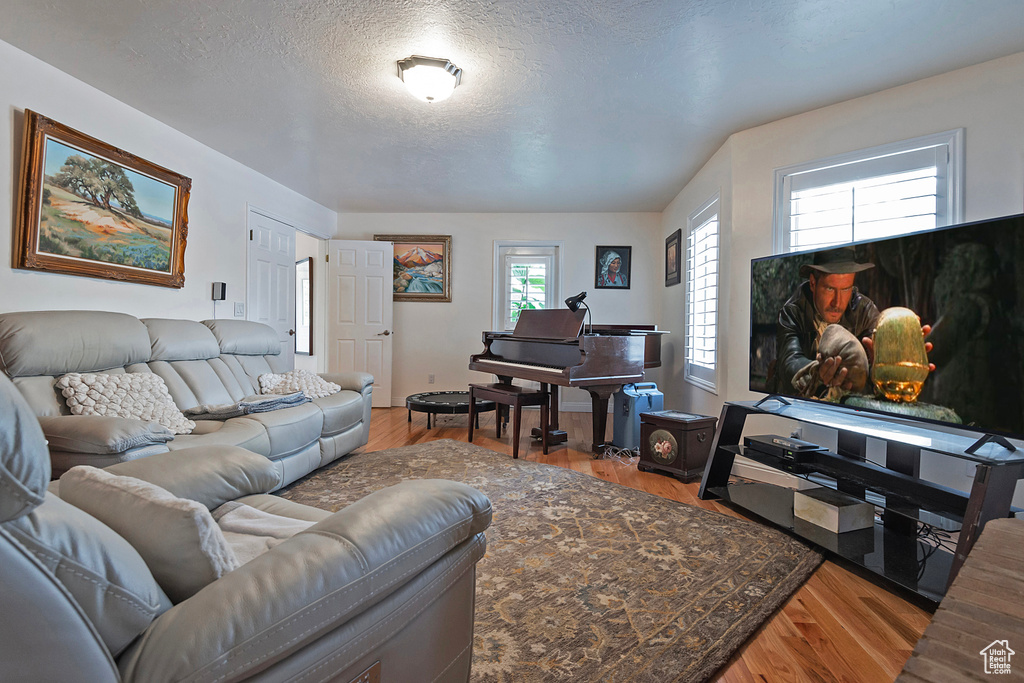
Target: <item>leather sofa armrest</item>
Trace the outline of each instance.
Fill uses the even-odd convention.
[[[319,376],[325,380],[339,385],[343,390],[350,390],[362,393],[368,387],[373,383],[374,379],[373,375],[363,372],[344,372],[342,373],[320,373]]]
[[[174,433],[158,423],[120,417],[91,415],[64,415],[38,418],[51,450],[73,453],[105,455],[122,453],[141,446],[165,443],[174,439]]]
[[[125,681],[235,681],[267,668],[336,629],[387,597],[450,551],[481,533],[490,524],[491,506],[484,494],[464,484],[440,480],[409,481],[372,493],[226,575],[160,616],[118,661]]]
[[[105,468],[110,473],[140,479],[161,487],[178,497],[200,502],[211,510],[226,502],[248,495],[270,492],[281,485],[281,472],[268,458],[239,447],[224,445],[208,445],[160,453],[136,460],[121,463]]]

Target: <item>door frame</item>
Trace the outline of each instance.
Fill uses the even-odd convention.
[[[329,250],[329,242],[332,238],[313,230],[290,218],[265,209],[250,202],[246,202],[244,234],[246,247],[244,295],[245,315],[241,319],[250,320],[251,302],[249,298],[251,273],[250,268],[250,248],[253,240],[249,239],[251,214],[254,212],[288,226],[318,241],[316,263],[321,265],[314,267],[313,287],[314,304],[315,308],[314,319],[324,321],[320,326],[314,325],[314,344],[323,350],[327,342],[326,323],[327,308],[326,297],[326,275],[325,260]],[[317,354],[317,372],[326,372],[326,354]],[[234,319],[233,309],[227,317]],[[294,263],[292,269],[292,280],[294,280]],[[316,327],[321,328],[318,333]]]

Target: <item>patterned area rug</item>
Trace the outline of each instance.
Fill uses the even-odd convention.
[[[282,497],[324,509],[337,510],[373,491],[406,479],[439,478],[465,482],[486,493],[493,503],[493,523],[487,532],[487,555],[478,563],[473,681],[701,681],[709,679],[749,637],[821,563],[821,555],[789,536],[770,528],[668,500],[564,468],[519,460],[462,442],[443,440],[383,451],[357,454],[324,468],[281,492]]]

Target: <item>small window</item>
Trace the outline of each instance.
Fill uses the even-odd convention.
[[[888,237],[932,229],[961,221],[962,129],[951,131],[776,170],[776,253],[783,253]]]
[[[561,242],[523,242],[495,241],[494,288],[495,296],[492,325],[497,330],[513,330],[522,310],[558,307],[560,300],[560,266]]]
[[[717,394],[717,325],[719,266],[719,196],[716,195],[688,218],[686,270],[687,274],[686,312],[685,321],[686,348],[684,368],[684,379]]]

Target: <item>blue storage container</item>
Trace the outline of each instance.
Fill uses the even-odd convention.
[[[663,394],[658,390],[655,382],[624,385],[621,390],[613,394],[613,435],[612,444],[617,447],[631,449],[640,447],[641,412],[650,412],[663,410]]]

